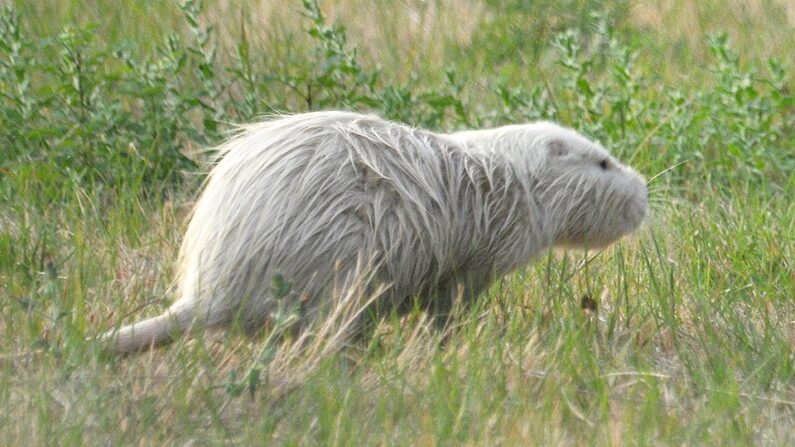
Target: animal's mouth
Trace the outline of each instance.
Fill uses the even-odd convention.
[[[641,224],[648,212],[648,196],[644,187],[644,194],[634,199],[627,202],[624,208],[624,218],[627,223],[628,231],[631,231]]]

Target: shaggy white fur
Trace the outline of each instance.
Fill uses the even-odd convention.
[[[637,228],[647,212],[647,191],[643,178],[615,160],[600,146],[573,131],[547,122],[441,135],[369,116],[343,112],[318,112],[290,116],[248,126],[220,148],[217,162],[196,205],[180,251],[177,301],[163,315],[107,333],[117,351],[134,351],[162,342],[196,325],[209,327],[228,324],[234,319],[256,328],[285,305],[296,308],[305,323],[323,316],[335,291],[358,284],[389,286],[373,305],[397,310],[415,299],[437,314],[445,314],[461,291],[466,299],[473,299],[495,277],[506,274],[553,245],[600,248]]]

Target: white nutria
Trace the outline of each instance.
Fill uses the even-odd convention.
[[[176,301],[164,314],[105,334],[115,350],[129,352],[161,343],[190,328],[224,326],[236,320],[249,327],[260,327],[284,302],[296,304],[303,322],[321,317],[339,283],[354,284],[364,265],[373,266],[369,279],[389,286],[374,304],[381,308],[398,309],[412,301],[440,314],[448,312],[457,294],[471,300],[495,278],[516,269],[552,246],[600,248],[637,228],[647,212],[647,188],[642,177],[610,156],[602,146],[569,129],[547,122],[445,134],[416,129],[368,115],[343,112],[317,112],[289,116],[248,126],[219,148],[218,159],[195,206],[180,250]],[[288,285],[281,297],[274,293],[273,278]]]

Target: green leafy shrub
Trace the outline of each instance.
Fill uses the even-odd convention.
[[[180,5],[189,35],[169,34],[153,54],[143,54],[131,43],[108,49],[96,40],[92,28],[66,27],[59,35],[37,41],[25,34],[13,9],[5,6],[0,21],[0,80],[3,92],[0,110],[5,130],[0,136],[4,148],[0,163],[8,171],[27,164],[57,185],[64,180],[113,189],[124,183],[149,194],[178,182],[203,159],[199,151],[219,142],[232,122],[248,121],[272,112],[339,108],[377,112],[385,117],[435,129],[478,126],[549,118],[573,124],[608,145],[619,157],[644,163],[652,173],[685,162],[672,178],[706,170],[716,182],[732,178],[740,168],[756,178],[782,182],[793,167],[791,140],[792,117],[780,113],[793,107],[784,64],[771,60],[767,74],[742,66],[724,34],[711,37],[709,42],[714,59],[711,70],[715,82],[693,94],[654,81],[654,75],[635,66],[637,50],[627,46],[616,34],[609,16],[596,14],[572,23],[574,27],[555,34],[545,46],[555,57],[558,82],[526,86],[495,79],[491,98],[470,105],[458,69],[452,65],[434,85],[415,77],[403,83],[386,79],[381,69],[365,67],[340,24],[329,25],[315,0],[302,1],[312,48],[292,69],[281,73],[262,71],[263,59],[251,55],[249,37],[243,28],[233,56],[219,59],[213,26],[204,24],[201,2],[189,0]]]

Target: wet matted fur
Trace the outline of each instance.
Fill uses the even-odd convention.
[[[355,286],[370,291],[377,284],[386,285],[373,304],[382,309],[398,309],[415,299],[438,315],[447,313],[457,295],[472,300],[494,279],[521,266],[553,245],[600,248],[637,228],[647,212],[647,188],[641,176],[613,159],[600,145],[567,128],[545,122],[447,134],[434,133],[366,115],[343,112],[317,112],[284,117],[243,127],[240,133],[220,147],[216,163],[197,202],[180,250],[177,299],[163,315],[107,333],[117,351],[133,351],[172,339],[175,334],[196,327],[224,326],[237,317],[245,326],[258,327],[284,305],[296,310],[304,323],[323,317],[337,291]]]

